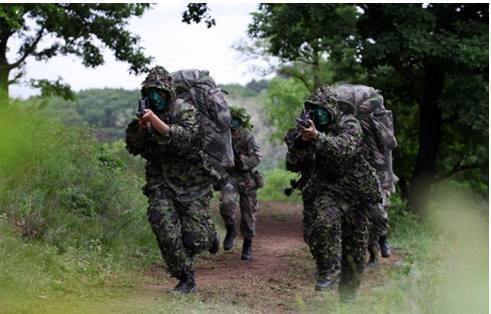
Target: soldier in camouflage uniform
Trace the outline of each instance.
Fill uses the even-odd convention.
[[[219,208],[227,230],[223,245],[224,250],[227,251],[232,248],[236,234],[235,223],[235,216],[236,208],[240,206],[241,217],[240,228],[241,233],[244,239],[241,258],[244,260],[250,260],[252,256],[252,240],[255,235],[255,213],[258,205],[256,195],[257,186],[253,176],[255,176],[254,169],[260,162],[260,155],[259,148],[255,142],[254,137],[250,130],[252,126],[250,123],[250,116],[244,108],[230,107],[230,111],[232,120],[231,126],[232,136],[232,145],[234,153],[235,167],[227,171],[228,175],[221,185],[221,195]]]
[[[362,131],[358,120],[353,116],[340,111],[334,94],[328,86],[322,86],[311,95],[304,105],[312,114],[308,127],[299,127],[288,131],[285,140],[288,147],[287,160],[287,170],[302,173],[302,194],[304,206],[304,237],[316,262],[317,274],[316,290],[326,290],[339,282],[339,292],[342,300],[347,301],[355,297],[359,286],[364,268],[368,237],[368,205],[381,200],[380,184],[374,169],[366,160],[362,144]]]
[[[387,258],[391,256],[391,249],[387,238],[388,234],[389,224],[388,209],[390,206],[390,196],[395,190],[395,184],[398,179],[392,172],[386,170],[388,169],[392,169],[391,165],[382,171],[377,171],[377,174],[381,183],[382,195],[382,201],[379,203],[371,204],[370,213],[369,241],[368,246],[369,256],[370,254],[368,265],[373,266],[378,265],[378,253],[380,248],[380,250],[382,257]],[[392,155],[390,151],[383,153],[382,157],[385,162],[392,162]],[[371,149],[376,150],[372,145]]]
[[[130,153],[142,156],[146,161],[146,184],[142,190],[149,199],[148,218],[164,259],[172,276],[180,280],[174,291],[181,293],[188,293],[196,290],[193,268],[193,256],[205,250],[216,253],[219,244],[215,227],[208,213],[211,191],[211,184],[214,179],[208,166],[204,161],[201,146],[201,138],[197,121],[197,110],[191,105],[181,100],[176,100],[175,88],[169,73],[162,67],[158,66],[152,69],[142,84],[142,95],[150,100],[152,110],[146,109],[142,117],[132,121],[126,131],[127,148]]]

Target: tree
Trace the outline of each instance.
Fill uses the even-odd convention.
[[[355,60],[354,55],[355,51],[353,47],[356,42],[356,17],[358,13],[353,5],[319,4],[260,4],[258,12],[253,12],[253,22],[249,25],[248,32],[249,36],[257,40],[265,40],[267,45],[266,51],[271,54],[280,58],[285,63],[279,70],[280,74],[297,78],[311,91],[332,78],[329,73],[333,73],[330,68],[339,63],[337,60]],[[356,72],[356,66],[344,68],[351,73]],[[349,74],[345,70],[345,79]]]
[[[284,136],[288,130],[290,128],[295,124],[295,120],[299,115],[305,100],[309,94],[309,90],[299,81],[292,78],[288,79],[275,78],[270,81],[266,100],[264,103],[265,112],[268,119],[274,128],[274,130],[270,135],[272,141],[282,144]]]
[[[450,176],[473,169],[487,169],[487,148],[483,154],[481,141],[487,138],[488,30],[488,4],[432,4],[425,6],[420,4],[388,5],[369,4],[360,6],[364,11],[358,22],[358,29],[362,39],[362,64],[372,73],[377,73],[380,67],[387,67],[392,76],[384,85],[389,92],[385,96],[399,98],[405,106],[416,106],[418,122],[417,151],[408,193],[410,204],[414,209],[422,209],[422,196],[432,182],[440,178]],[[397,89],[390,89],[395,86],[393,77],[397,77]],[[441,156],[443,152],[452,153],[452,156]],[[450,167],[445,163],[454,163]]]
[[[216,25],[216,22],[209,12],[212,10],[208,7],[206,3],[189,3],[187,6],[187,10],[183,13],[182,18],[182,22],[189,24],[194,23],[198,24],[203,21],[206,25],[208,29]]]
[[[396,135],[400,146],[394,153],[396,173],[400,178],[399,186],[404,197],[408,198],[413,209],[424,209],[424,192],[430,191],[430,184],[450,177],[464,179],[482,192],[487,193],[488,159],[488,40],[488,8],[486,4],[437,4],[433,5],[403,4],[334,5],[330,4],[268,4],[261,6],[249,28],[249,35],[266,43],[267,52],[291,63],[279,69],[281,75],[294,78],[311,90],[320,83],[328,84],[338,81],[367,84],[381,90],[388,106],[394,113]],[[277,105],[284,105],[291,109],[296,107],[290,103],[279,101]],[[270,84],[277,98],[278,85]],[[272,107],[274,112],[281,114],[282,110]],[[319,62],[315,63],[316,56],[320,56]]]
[[[59,55],[73,55],[81,58],[84,66],[94,67],[104,64],[102,49],[107,48],[113,52],[117,60],[128,62],[130,66],[129,71],[136,74],[145,70],[151,59],[143,53],[142,48],[138,46],[139,38],[129,32],[126,28],[129,19],[134,16],[140,16],[151,6],[148,4],[94,4],[52,3],[48,4],[0,4],[0,93],[8,96],[8,85],[18,83],[24,75],[23,69],[27,58],[32,57],[39,61],[44,61]],[[70,89],[60,79],[54,82],[46,80],[31,80],[31,85],[41,89],[43,95],[61,95],[68,98],[72,96]],[[8,41],[13,38],[19,38],[23,41],[16,53],[16,59],[12,61],[8,60],[7,55],[9,50]],[[50,38],[50,46],[41,45],[46,38]]]

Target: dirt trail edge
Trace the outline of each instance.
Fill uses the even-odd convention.
[[[307,247],[303,240],[302,227],[302,209],[301,205],[279,202],[261,202],[260,209],[257,215],[256,237],[253,242],[253,257],[251,261],[242,261],[240,257],[242,238],[237,236],[233,251],[225,252],[221,249],[217,256],[204,255],[196,261],[196,272],[199,298],[206,302],[222,302],[245,306],[252,312],[262,313],[287,312],[295,312],[296,306],[296,299],[300,297],[308,299],[317,296],[313,290],[314,280],[314,264]],[[387,260],[383,259],[380,267],[373,269],[368,269],[361,291],[383,279],[385,273],[384,268],[396,262],[399,258],[395,257]],[[168,278],[162,266],[156,266],[148,273],[155,279],[161,279]],[[152,287],[161,291],[170,289],[177,283],[173,280],[164,280],[163,284]]]

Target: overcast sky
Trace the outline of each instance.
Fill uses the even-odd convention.
[[[169,4],[158,4],[148,11],[140,18],[133,18],[130,23],[129,29],[141,37],[141,46],[145,48],[146,53],[154,57],[153,63],[162,65],[171,71],[187,68],[208,69],[218,83],[238,83],[245,84],[253,78],[261,78],[250,71],[251,62],[245,63],[239,52],[231,48],[232,44],[245,37],[247,26],[251,19],[250,12],[257,10],[257,4],[250,3],[238,4],[209,4],[212,16],[216,19],[217,26],[207,29],[205,24],[195,24],[189,25],[181,22],[182,13],[185,9],[185,4],[171,3]],[[75,90],[106,87],[131,89],[138,88],[143,76],[136,76],[128,74],[128,64],[121,62],[117,62],[109,51],[105,52],[105,64],[94,69],[85,68],[76,57],[57,56],[46,62],[38,62],[31,58],[27,58],[26,73],[26,78],[39,78],[56,79],[60,77]],[[11,96],[25,98],[36,92],[26,86],[13,85],[10,90]],[[18,41],[12,40],[9,44],[12,53],[16,51]],[[15,59],[14,55],[10,55],[11,59]]]

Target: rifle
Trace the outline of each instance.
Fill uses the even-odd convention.
[[[145,109],[150,109],[151,105],[150,100],[146,97],[144,97],[138,101],[138,105],[136,115],[139,119],[142,118],[145,112]],[[152,128],[150,127],[147,128],[149,135],[152,135],[153,133]]]
[[[140,118],[144,115],[145,112],[143,111],[146,109],[150,109],[151,106],[150,101],[146,96],[138,101],[138,106],[136,114],[137,117]]]
[[[304,187],[308,180],[308,175],[306,174],[302,174],[299,179],[291,179],[290,182],[290,187],[285,189],[284,190],[285,195],[290,196],[292,196],[291,195],[295,189],[301,190]]]
[[[303,110],[299,118],[296,118],[297,124],[297,130],[299,127],[306,128],[310,127],[310,124],[309,120],[311,120],[311,113],[312,112]]]
[[[298,185],[300,180],[291,179],[290,182],[290,187],[284,189],[284,194],[287,196],[291,196],[294,190],[298,188]]]
[[[295,133],[293,141],[295,147],[299,148],[300,149],[305,149],[309,144],[310,143],[306,142],[302,139],[300,129],[302,128],[306,128],[310,127],[310,123],[309,120],[311,120],[311,112],[307,110],[303,110],[299,118],[296,118],[297,124],[295,128]]]

